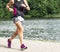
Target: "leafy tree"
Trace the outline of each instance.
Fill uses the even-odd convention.
[[[37,17],[42,18],[47,15],[60,14],[60,0],[27,0],[29,5],[30,5],[31,11],[27,12],[29,11],[26,11],[26,15],[32,16],[31,17],[31,18],[35,17],[36,18]],[[6,8],[6,4],[10,1],[8,0],[0,0],[0,19],[5,19],[3,20],[11,19],[12,15],[12,12],[9,12]]]

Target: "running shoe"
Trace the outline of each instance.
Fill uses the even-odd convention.
[[[9,38],[8,41],[8,48],[11,48],[11,42]]]
[[[21,46],[21,49],[27,49],[27,48],[23,43]]]

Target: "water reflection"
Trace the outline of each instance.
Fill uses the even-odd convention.
[[[60,41],[60,19],[53,19],[55,20],[51,19],[47,19],[49,20],[45,19],[40,20],[42,19],[38,20],[25,20],[23,24],[24,28],[25,28],[24,35],[25,36],[24,39],[29,39],[33,40],[31,39],[38,40],[49,40]],[[8,36],[12,35],[16,28],[12,21],[0,21],[0,36],[3,37],[10,37]],[[17,38],[18,38],[18,37],[17,36]]]

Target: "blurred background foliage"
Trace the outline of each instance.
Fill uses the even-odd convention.
[[[25,14],[25,18],[27,19],[29,19],[32,18],[30,19],[34,18],[32,19],[37,18],[46,18],[44,19],[49,18],[60,18],[60,0],[27,0],[29,5],[31,9],[30,11],[26,11]],[[11,19],[13,13],[8,11],[6,8],[6,4],[10,1],[8,0],[0,0],[0,20],[4,19],[5,20]]]

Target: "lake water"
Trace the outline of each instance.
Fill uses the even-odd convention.
[[[60,19],[37,19],[35,20],[25,20],[23,24],[25,30],[24,33],[24,39],[36,40],[40,40],[51,41],[60,41]],[[10,37],[16,29],[16,27],[12,21],[0,21],[0,37]],[[15,37],[18,38],[18,37],[19,36]]]

